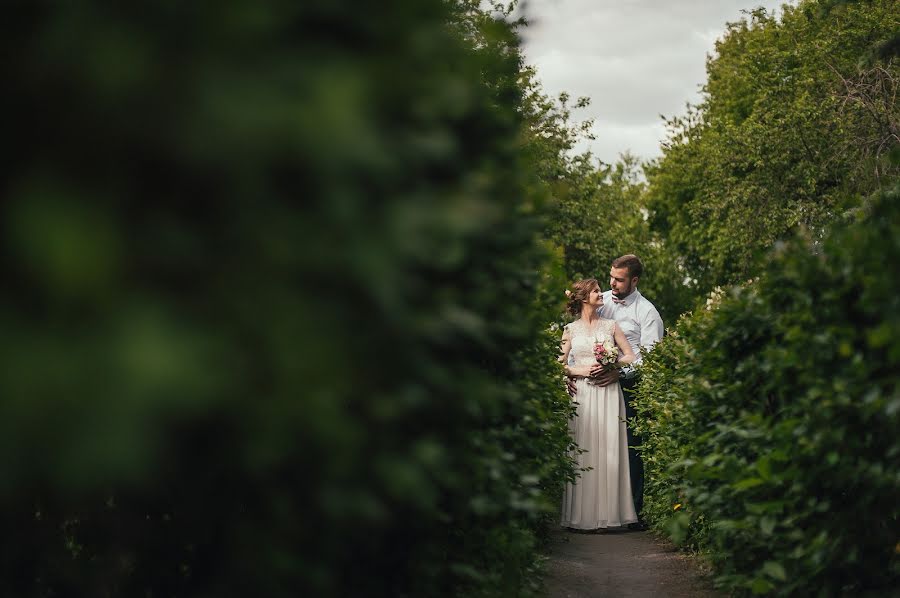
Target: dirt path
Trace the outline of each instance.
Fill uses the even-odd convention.
[[[688,558],[677,553],[674,548],[657,539],[650,532],[614,531],[585,534],[559,530],[552,533],[546,584],[548,598],[577,598],[600,597],[630,598],[645,597],[700,598],[717,598],[722,596],[713,590],[711,584]]]

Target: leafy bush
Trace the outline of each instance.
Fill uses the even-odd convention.
[[[779,245],[760,279],[726,290],[711,301],[711,308],[686,315],[646,359],[637,407],[639,428],[643,435],[647,482],[645,512],[656,528],[665,530],[677,541],[706,551],[715,567],[719,583],[732,592],[784,595],[886,595],[895,591],[900,579],[897,539],[900,535],[900,435],[900,285],[889,268],[900,261],[900,193],[897,188],[866,203],[849,225],[837,228],[819,244],[801,238]]]
[[[572,467],[566,459],[568,399],[558,386],[549,337],[538,333],[554,306],[539,290],[548,255],[536,242],[543,208],[536,182],[522,174],[519,59],[514,31],[459,2],[392,0],[369,6],[327,2],[228,2],[14,3],[3,22],[4,126],[2,271],[7,290],[0,296],[1,354],[7,374],[0,381],[0,508],[4,525],[0,591],[4,595],[265,595],[517,595],[530,589],[538,527]]]
[[[648,191],[645,203],[649,211],[651,230],[665,240],[668,251],[677,255],[681,269],[678,281],[687,280],[697,298],[718,286],[736,284],[753,276],[766,265],[760,259],[774,243],[803,227],[818,233],[860,197],[887,189],[900,172],[887,158],[900,124],[896,102],[900,62],[876,54],[897,35],[898,0],[825,1],[803,0],[782,5],[779,17],[759,7],[728,26],[707,63],[703,102],[665,123],[669,131],[662,158],[647,169]],[[689,301],[677,313],[693,308]]]

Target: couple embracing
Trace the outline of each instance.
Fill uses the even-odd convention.
[[[586,469],[576,483],[567,485],[564,493],[561,522],[564,527],[581,530],[594,530],[618,526],[643,527],[639,520],[643,499],[643,464],[635,448],[641,441],[626,424],[626,419],[634,416],[631,393],[637,383],[634,365],[641,361],[640,347],[649,348],[663,337],[663,324],[657,309],[636,289],[643,270],[642,262],[635,255],[625,255],[612,262],[610,273],[610,291],[602,292],[596,279],[579,280],[568,291],[568,312],[576,319],[565,327],[562,337],[562,360],[569,378],[569,390],[577,404],[577,413],[570,423],[570,431],[582,452],[575,455],[579,468]]]

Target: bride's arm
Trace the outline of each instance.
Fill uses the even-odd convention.
[[[621,328],[615,323],[614,332],[614,339],[620,351],[620,356],[618,360],[618,364],[626,365],[635,361],[636,357]]]
[[[560,348],[561,352],[560,356],[558,359],[559,362],[565,364],[567,363],[569,354],[571,349],[571,341],[569,337],[569,332],[567,328],[564,328],[562,336]]]
[[[559,360],[563,364],[566,375],[572,377],[583,377],[589,375],[589,366],[572,366],[568,365],[568,359],[571,348],[571,340],[569,337],[569,331],[567,327],[563,332],[561,343],[561,352]]]

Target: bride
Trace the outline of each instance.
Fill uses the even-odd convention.
[[[567,309],[576,319],[565,327],[562,338],[560,361],[565,364],[566,375],[575,378],[577,414],[570,422],[570,430],[578,447],[584,451],[574,455],[580,469],[588,468],[574,484],[567,484],[562,505],[562,526],[582,530],[593,530],[624,525],[637,521],[631,490],[626,435],[624,396],[618,381],[606,386],[593,385],[590,380],[592,370],[596,373],[598,366],[595,347],[598,343],[607,347],[608,359],[616,361],[614,346],[618,351],[618,362],[605,367],[614,367],[632,362],[636,358],[624,334],[615,321],[599,317],[599,310],[603,305],[602,294],[597,279],[585,279],[575,283],[567,294],[569,298]]]

